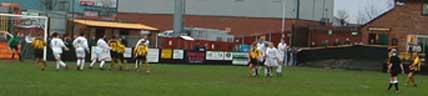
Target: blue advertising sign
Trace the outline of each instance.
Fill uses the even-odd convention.
[[[239,47],[239,51],[244,52],[248,52],[250,49],[250,45],[246,44],[241,44]]]

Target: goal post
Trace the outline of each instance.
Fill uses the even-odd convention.
[[[25,37],[35,33],[38,34],[43,35],[44,40],[47,42],[48,40],[48,36],[49,36],[48,32],[49,24],[48,26],[49,21],[49,17],[45,16],[38,16],[26,15],[12,14],[4,13],[0,13],[0,31],[4,31],[8,32],[12,34],[18,34],[18,33],[22,34],[22,39],[25,43]],[[46,47],[42,50],[44,50],[43,55],[43,59],[46,60],[47,60],[47,47]],[[41,30],[41,34],[40,32]]]

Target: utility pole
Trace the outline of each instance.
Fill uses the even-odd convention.
[[[184,30],[184,22],[185,6],[185,0],[175,0],[175,5],[174,20],[174,30],[173,28],[174,34],[176,34],[178,36],[182,35],[182,34]]]
[[[281,38],[285,38],[285,25],[286,11],[286,1],[284,0],[279,0],[277,1],[273,1],[273,3],[277,3],[281,4],[282,13],[281,20]]]
[[[71,34],[72,36],[75,31],[75,21],[74,23],[75,17],[75,0],[71,0],[72,4],[71,2],[72,13],[71,11],[72,15],[71,20],[72,28],[71,26],[72,30],[71,28],[72,31]],[[66,16],[68,16],[67,14]]]
[[[285,0],[283,0],[281,1],[282,7],[282,18],[281,33],[282,33],[281,36],[283,38],[285,38],[285,25],[286,11],[286,4]]]

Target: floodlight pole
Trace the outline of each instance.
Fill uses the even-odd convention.
[[[281,32],[282,33],[281,36],[283,38],[285,38],[285,19],[286,15],[285,17],[286,13],[286,10],[285,12],[286,8],[285,5],[286,7],[286,2],[283,0],[281,1],[282,7],[282,17]]]
[[[174,20],[174,29],[173,29],[175,34],[178,36],[179,36],[183,33],[184,27],[183,18],[184,20],[185,8],[185,0],[175,0],[175,5]]]

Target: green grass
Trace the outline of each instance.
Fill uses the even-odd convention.
[[[327,70],[314,68],[294,67],[286,68],[283,78],[267,78],[263,77],[255,78],[250,78],[246,77],[246,67],[240,66],[223,66],[201,65],[188,65],[160,64],[152,66],[152,75],[146,75],[132,71],[128,72],[114,71],[88,70],[81,72],[74,70],[62,71],[55,71],[53,63],[50,63],[49,69],[43,72],[39,71],[36,65],[27,63],[20,63],[12,61],[0,61],[0,96],[396,96],[386,91],[388,77],[385,73],[377,72],[335,70]],[[416,75],[419,84],[418,88],[406,87],[402,82],[406,81],[403,74],[400,79],[401,96],[426,96],[428,87],[427,76]],[[68,64],[74,66],[73,62]]]

